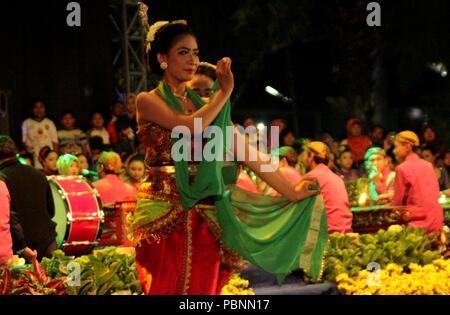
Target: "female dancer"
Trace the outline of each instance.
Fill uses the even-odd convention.
[[[158,87],[150,92],[138,94],[137,107],[138,133],[146,150],[146,163],[148,170],[148,176],[141,186],[133,224],[133,233],[136,246],[136,263],[145,294],[220,294],[222,288],[233,271],[240,267],[240,257],[221,242],[221,231],[216,206],[223,209],[229,205],[221,170],[221,164],[217,161],[208,162],[204,160],[199,164],[190,164],[186,161],[174,161],[171,152],[172,147],[171,130],[176,127],[183,126],[192,132],[195,128],[194,119],[201,118],[201,131],[213,124],[220,127],[231,125],[228,100],[234,87],[234,81],[229,57],[218,61],[216,72],[219,88],[206,105],[196,93],[186,87],[186,83],[191,80],[196,72],[199,62],[199,51],[196,38],[184,21],[174,22],[157,22],[150,29],[148,38],[149,61],[152,71],[161,73],[163,78]],[[257,161],[245,161],[244,164],[257,172],[260,176],[289,200],[298,201],[318,193],[309,190],[310,181],[303,181],[296,187],[285,180],[278,170],[271,173],[260,172],[261,166],[270,163],[259,156]],[[235,135],[235,145],[240,144],[239,136]],[[245,156],[249,156],[251,148],[247,147]],[[221,219],[229,220],[229,216],[225,215]],[[237,222],[230,222],[231,227]]]

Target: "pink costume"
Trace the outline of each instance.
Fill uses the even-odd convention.
[[[414,153],[406,157],[405,161],[397,167],[394,185],[395,194],[392,205],[406,205],[413,219],[409,224],[410,226],[424,229],[429,233],[435,232],[439,234],[443,226],[443,209],[438,201],[440,195],[438,182],[436,178],[432,164],[420,158]],[[416,220],[413,218],[419,218]]]
[[[100,198],[103,204],[109,204],[117,202],[130,201],[135,201],[136,199],[134,188],[120,180],[117,175],[109,174],[102,179],[98,181],[93,183],[93,185],[97,190],[100,195]]]
[[[12,257],[13,253],[12,248],[12,239],[10,231],[10,197],[9,192],[5,183],[0,180],[0,264],[6,263]]]
[[[349,204],[348,195],[344,182],[339,176],[334,173],[325,165],[321,163],[311,171],[305,175],[305,177],[316,178],[319,183],[321,193],[324,199],[327,214],[328,224],[328,231],[330,234],[335,232],[344,233],[348,233],[352,231],[352,215]]]

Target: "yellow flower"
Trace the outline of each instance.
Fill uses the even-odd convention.
[[[349,279],[349,277],[347,273],[342,273],[336,276],[336,282],[340,282],[344,280]]]

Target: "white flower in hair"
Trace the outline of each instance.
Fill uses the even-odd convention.
[[[147,45],[146,50],[147,54],[151,49],[151,43],[154,41],[156,33],[157,33],[159,29],[168,24],[169,24],[169,21],[159,21],[151,25],[147,35],[146,41]]]
[[[152,25],[151,25],[147,34],[146,43],[146,52],[148,53],[151,49],[151,44],[155,39],[156,33],[163,27],[169,24],[182,24],[187,25],[187,22],[184,20],[177,20],[172,22],[166,21],[160,21],[156,22]]]

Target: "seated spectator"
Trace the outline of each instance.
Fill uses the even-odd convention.
[[[286,127],[287,129],[287,123],[285,119],[281,118],[276,118],[272,120],[270,124],[271,127],[275,127],[275,126],[279,127],[279,132],[281,133]]]
[[[440,166],[441,164],[441,160],[444,159],[444,156],[447,150],[445,143],[440,139],[437,136],[437,134],[434,128],[429,124],[425,124],[423,127],[422,132],[422,136],[421,149],[427,147],[431,147],[435,153],[436,155],[436,164]]]
[[[111,119],[108,123],[107,126],[107,130],[109,134],[111,144],[114,145],[118,140],[118,136],[116,131],[115,124],[118,119],[123,116],[124,110],[124,104],[120,101],[116,101],[112,107],[111,108]]]
[[[94,112],[91,117],[90,123],[91,127],[87,134],[89,139],[94,138],[92,137],[98,136],[102,138],[103,142],[103,144],[110,144],[110,136],[107,130],[104,126],[104,118],[102,114],[98,112]]]
[[[447,151],[445,155],[444,162],[443,162],[445,169],[446,167],[447,173],[449,173],[450,175],[450,151]]]
[[[56,127],[52,120],[46,118],[46,107],[44,103],[41,99],[36,99],[32,101],[32,117],[25,120],[22,125],[22,140],[27,152],[33,154],[33,165],[40,170],[42,167],[38,160],[38,156],[39,152],[43,147],[48,146],[57,152],[58,152],[58,140]]]
[[[365,155],[365,165],[369,180],[369,185],[370,199],[379,203],[386,203],[391,201],[394,195],[394,187],[395,173],[390,168],[386,153],[384,150],[378,147],[373,147],[368,149]]]
[[[129,121],[126,117],[120,117],[115,124],[117,137],[117,141],[113,148],[115,152],[119,153],[119,154],[124,161],[126,159],[135,152],[135,145],[134,143],[135,135],[133,131],[130,126]]]
[[[369,135],[370,138],[373,146],[382,148],[383,147],[384,133],[384,128],[380,125],[374,125]]]
[[[141,184],[145,174],[145,169],[144,156],[140,155],[132,155],[128,160],[126,170],[127,168],[127,178],[125,182],[131,186],[135,189],[136,197],[140,187]]]
[[[39,153],[39,161],[43,167],[43,171],[46,176],[51,176],[56,175],[58,174],[57,165],[58,154],[54,151],[48,146],[42,148]]]
[[[439,184],[439,188],[441,192],[445,190],[450,189],[450,177],[445,167],[441,167],[437,165],[437,159],[439,155],[432,146],[426,146],[421,148],[421,157],[432,164]]]
[[[60,156],[57,161],[57,167],[59,175],[64,176],[78,176],[80,173],[80,168],[78,158],[74,155],[69,154],[65,154],[65,155]]]
[[[280,131],[280,136],[279,145],[280,147],[284,146],[288,146],[293,147],[295,143],[296,139],[296,137],[293,131],[288,128],[284,128],[283,131]]]
[[[81,174],[83,170],[88,170],[89,168],[89,163],[87,157],[83,154],[79,154],[75,156],[77,157],[79,164],[79,168]]]
[[[84,155],[88,156],[89,152],[87,139],[86,135],[82,130],[75,127],[76,119],[74,113],[70,111],[65,111],[61,117],[61,122],[63,129],[58,130],[59,150],[60,155],[67,154],[71,154],[75,155],[83,153]]]
[[[242,125],[244,128],[244,129],[250,126],[252,126],[256,127],[256,124],[253,118],[251,117],[246,117],[243,121]]]
[[[130,126],[135,134],[137,131],[137,123],[136,114],[137,108],[136,101],[137,97],[135,94],[131,93],[126,96],[126,117],[128,118]]]
[[[362,134],[362,124],[357,118],[353,118],[347,121],[347,131],[348,137],[341,143],[350,147],[352,154],[354,162],[354,167],[358,170],[364,161],[364,155],[367,149],[372,145],[371,141],[369,137]]]
[[[98,162],[97,171],[101,179],[98,181],[93,183],[93,185],[97,190],[103,204],[112,204],[117,202],[130,201],[136,200],[135,191],[133,187],[120,180],[118,176],[122,168],[122,162],[120,156],[114,152],[102,152]]]
[[[105,148],[102,138],[98,136],[93,137],[89,139],[89,144],[91,152],[90,170],[97,170],[97,162],[100,156],[101,152],[105,151],[109,151]]]
[[[360,176],[359,172],[353,168],[353,160],[351,151],[348,146],[341,146],[341,147],[338,153],[337,166],[334,170],[336,174],[340,176],[345,182],[357,180]]]

